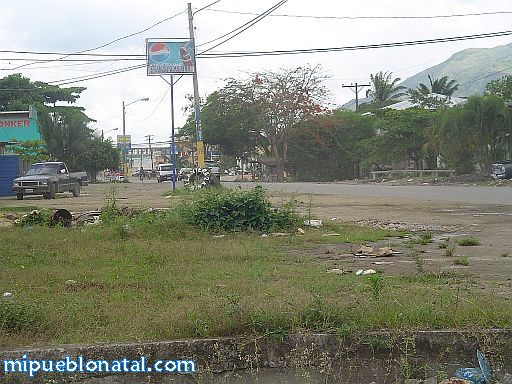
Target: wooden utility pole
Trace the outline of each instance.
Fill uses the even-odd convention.
[[[193,61],[194,65],[193,82],[194,95],[195,115],[196,140],[197,150],[197,157],[198,165],[201,169],[205,167],[204,148],[202,133],[201,121],[200,108],[200,100],[198,88],[197,67],[196,53],[194,33],[193,18],[191,3],[188,3],[189,32],[189,33],[193,48]]]
[[[151,160],[151,169],[153,172],[154,167],[153,160],[153,153],[151,145],[151,140],[154,135],[148,135],[144,136],[148,139],[149,148]]]
[[[361,89],[365,87],[369,87],[372,85],[370,84],[359,84],[356,82],[355,84],[347,85],[342,85],[342,88],[350,88],[354,93],[355,91],[356,99],[356,107],[355,111],[358,112],[359,108],[359,101],[358,94]]]

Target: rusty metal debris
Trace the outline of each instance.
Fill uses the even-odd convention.
[[[60,225],[67,227],[71,226],[72,220],[73,218],[71,213],[66,209],[59,209],[54,211],[53,211],[50,216],[50,220],[49,222],[51,226]]]

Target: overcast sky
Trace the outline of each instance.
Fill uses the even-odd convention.
[[[511,2],[503,0],[432,0],[428,1],[394,0],[383,1],[371,0],[346,1],[332,0],[289,0],[279,9],[238,36],[210,52],[286,50],[352,46],[428,39],[506,31],[511,29],[512,14],[505,14],[423,19],[419,18],[357,18],[366,17],[427,16],[512,11]],[[2,0],[2,22],[0,26],[0,50],[71,53],[93,48],[142,30],[168,17],[179,15],[144,32],[92,52],[114,54],[145,54],[145,38],[188,38],[188,21],[186,11],[187,3],[182,1],[154,0],[147,1],[119,0]],[[383,70],[403,79],[447,59],[454,53],[467,48],[490,47],[512,43],[512,36],[437,44],[354,51],[245,58],[198,58],[199,92],[203,97],[222,86],[226,77],[244,78],[253,72],[320,64],[329,78],[325,84],[331,92],[331,102],[338,106],[353,98],[353,92],[340,86],[356,82],[367,83],[370,74]],[[86,114],[97,121],[90,128],[106,131],[106,137],[121,134],[123,101],[128,104],[140,98],[148,97],[150,101],[134,103],[126,108],[126,133],[131,134],[133,143],[143,143],[145,135],[152,134],[156,142],[169,140],[171,111],[169,86],[162,78],[146,75],[146,68],[66,85],[87,87],[77,104],[86,108]],[[278,0],[245,1],[241,0],[223,0],[197,13],[194,18],[198,50],[206,49],[214,44],[201,45],[238,27],[274,5]],[[16,69],[27,62],[13,60],[37,56],[0,52],[0,78],[18,72],[34,81],[50,82],[97,74],[144,63],[129,61],[91,63],[58,61],[38,63]],[[187,102],[184,95],[193,93],[191,76],[186,76],[175,85],[175,110],[176,126],[181,126],[186,118],[183,109]],[[215,0],[197,0],[191,4],[195,11]],[[331,18],[289,17],[300,16],[330,16]],[[37,58],[54,59],[61,57],[44,55]]]

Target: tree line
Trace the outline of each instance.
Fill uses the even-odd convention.
[[[87,88],[79,87],[64,88],[39,81],[34,82],[20,74],[13,74],[0,79],[0,111],[12,111],[27,110],[30,104],[38,111],[38,126],[43,140],[19,142],[10,146],[8,150],[17,153],[25,162],[30,163],[47,160],[64,161],[71,170],[86,170],[93,180],[97,173],[104,169],[118,169],[120,162],[120,152],[113,147],[111,141],[95,136],[88,125],[95,120],[86,115],[84,108],[75,105],[81,94]]]
[[[471,96],[463,103],[451,107],[450,98],[458,88],[455,81],[444,76],[436,80],[429,75],[427,84],[419,84],[417,88],[408,90],[398,85],[400,80],[387,71],[370,75],[372,87],[367,95],[372,101],[361,105],[360,113],[340,110],[330,106],[328,92],[322,82],[326,77],[319,66],[256,73],[245,79],[228,79],[225,86],[207,96],[201,107],[203,136],[206,143],[217,146],[224,156],[246,158],[259,156],[273,159],[278,180],[283,180],[285,171],[297,180],[335,180],[357,178],[367,174],[370,170],[408,161],[416,169],[434,169],[440,166],[453,169],[458,173],[489,172],[493,161],[505,159],[511,152],[512,126],[511,110],[506,102],[512,99],[512,77],[508,76],[488,84],[485,94]],[[405,98],[412,101],[414,107],[402,110],[386,109],[389,105]],[[194,116],[192,112],[180,133],[192,136],[194,128]]]

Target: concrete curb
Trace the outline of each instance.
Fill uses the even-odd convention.
[[[337,383],[396,383],[408,377],[430,377],[441,371],[451,375],[457,367],[478,367],[475,354],[477,347],[483,350],[491,362],[497,377],[502,377],[507,372],[512,372],[512,330],[486,330],[482,331],[432,331],[409,333],[371,333],[356,337],[344,337],[327,334],[297,334],[285,336],[282,340],[269,337],[237,337],[181,340],[141,343],[123,343],[92,345],[70,345],[42,348],[7,350],[0,351],[0,382],[17,383],[69,383],[108,375],[100,373],[89,374],[81,373],[41,373],[32,379],[21,373],[4,373],[3,360],[20,359],[24,353],[32,360],[59,360],[67,356],[74,359],[82,355],[84,359],[107,360],[125,359],[136,360],[143,356],[151,363],[157,360],[180,359],[195,360],[198,366],[198,377],[214,377],[216,373],[238,370],[255,370],[263,368],[312,368],[321,370]],[[134,375],[133,382],[160,382],[165,377],[170,378],[173,374],[158,374],[148,378],[148,374]]]

